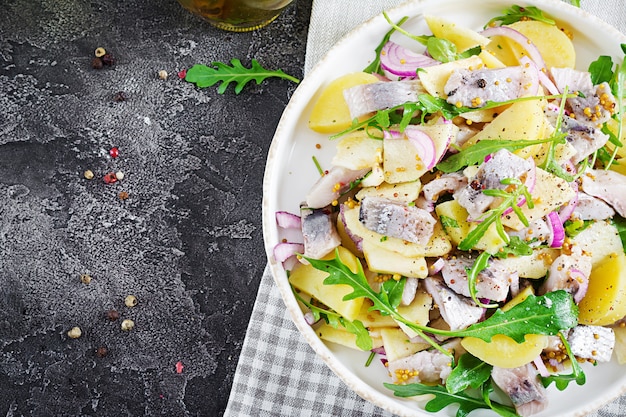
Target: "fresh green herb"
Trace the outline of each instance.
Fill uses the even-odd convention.
[[[388,236],[383,236],[380,238],[380,242],[384,242],[388,240]]]
[[[567,354],[570,359],[572,370],[572,374],[554,374],[547,377],[542,377],[542,384],[547,388],[553,381],[558,390],[562,391],[567,388],[570,382],[574,381],[579,385],[584,385],[586,381],[586,377],[581,367],[571,351],[570,345],[565,337],[562,333],[559,333],[560,338],[566,350]]]
[[[519,343],[523,342],[526,334],[536,334],[555,335],[560,331],[574,327],[577,323],[578,309],[570,294],[562,290],[551,292],[539,297],[531,295],[522,302],[505,312],[500,309],[496,310],[488,319],[460,330],[444,330],[420,325],[402,316],[390,302],[392,298],[384,287],[377,293],[369,285],[362,268],[359,263],[357,272],[353,273],[340,259],[337,252],[335,258],[326,260],[321,260],[304,257],[315,268],[330,274],[324,281],[325,285],[345,284],[351,286],[353,291],[343,297],[344,301],[363,297],[368,299],[374,304],[371,308],[389,316],[413,330],[447,356],[452,355],[423,332],[427,332],[452,337],[462,337],[469,336],[476,337],[488,342],[496,334],[503,334],[510,337]]]
[[[446,381],[446,388],[449,393],[454,394],[464,391],[469,388],[478,389],[490,378],[492,366],[468,353],[464,353],[459,359],[457,366],[451,372]]]
[[[517,417],[519,416],[514,408],[506,405],[501,404],[491,400],[491,395],[494,390],[491,378],[484,383],[482,390],[482,395],[483,399],[488,406],[494,411],[501,416],[506,417]],[[460,415],[456,417],[461,417]]]
[[[395,396],[404,398],[429,394],[435,397],[426,402],[424,410],[433,413],[438,412],[451,405],[456,404],[460,405],[455,417],[465,417],[474,410],[481,409],[506,410],[506,415],[499,411],[500,415],[508,417],[518,417],[514,408],[493,402],[499,406],[495,408],[490,401],[486,402],[484,396],[477,398],[462,392],[451,394],[442,386],[433,386],[416,383],[400,385],[384,383],[385,387],[393,391]],[[482,386],[490,391],[491,387],[488,381]]]
[[[569,219],[564,222],[564,229],[568,237],[572,238],[576,236],[581,232],[591,225],[594,221],[584,221],[580,219],[571,220]]]
[[[617,228],[625,253],[626,251],[626,219],[616,214],[616,215],[613,216],[612,221],[613,225]]]
[[[361,321],[357,320],[351,321],[346,319],[334,311],[323,309],[311,303],[303,298],[294,290],[293,292],[297,300],[309,308],[309,309],[313,315],[315,322],[323,318],[326,322],[337,329],[340,325],[348,331],[356,336],[356,346],[365,351],[371,350],[373,345],[370,334]]]
[[[498,21],[500,25],[508,25],[523,20],[528,20],[528,19],[540,21],[552,25],[557,24],[554,20],[544,15],[543,11],[536,7],[532,6],[526,6],[524,7],[515,5],[503,11],[503,15],[492,18],[484,27],[494,26]]]
[[[589,66],[588,70],[591,76],[592,84],[596,85],[600,84],[604,82],[610,82],[613,77],[613,62],[611,56],[599,56],[597,60],[592,62]]]
[[[492,255],[498,258],[507,258],[510,254],[518,257],[529,256],[533,254],[533,250],[526,241],[522,240],[519,236],[511,236],[508,244]]]
[[[468,166],[480,164],[484,161],[485,157],[502,149],[506,149],[512,152],[516,150],[542,143],[548,143],[555,140],[554,138],[545,138],[547,139],[531,140],[486,140],[480,141],[470,147],[463,149],[459,152],[448,157],[440,163],[436,165],[437,169],[445,173],[449,173],[459,171]]]
[[[258,84],[270,77],[276,77],[286,79],[296,83],[300,83],[298,79],[280,70],[269,70],[262,67],[257,60],[252,59],[250,68],[244,67],[239,59],[231,59],[231,66],[222,62],[214,62],[209,66],[197,64],[188,70],[185,77],[186,81],[197,84],[196,86],[202,88],[212,86],[218,83],[222,83],[218,88],[218,94],[223,94],[230,83],[235,83],[235,93],[239,94],[247,83],[253,80]]]
[[[376,353],[372,351],[368,357],[368,358],[365,364],[365,367],[369,367],[371,364],[376,354]]]
[[[439,61],[445,63],[469,57],[474,55],[478,55],[481,51],[480,46],[471,48],[466,51],[459,53],[455,44],[448,40],[431,35],[414,35],[401,28],[398,24],[393,23],[387,14],[383,11],[383,15],[393,30],[397,31],[410,38],[426,46],[426,48],[430,56]]]
[[[442,225],[445,229],[454,228],[459,228],[460,226],[456,220],[456,219],[443,215],[439,216],[439,218]]]
[[[408,16],[404,16],[397,24],[392,25],[392,29],[388,31],[381,41],[379,45],[375,48],[375,59],[362,71],[368,73],[373,73],[384,74],[381,68],[380,61],[380,54],[382,50],[385,45],[390,39],[391,35],[396,31],[396,28],[403,24],[407,19],[408,21]]]
[[[523,196],[529,208],[533,208],[532,198],[526,186],[519,180],[515,178],[509,178],[501,180],[501,184],[513,186],[513,190],[509,191],[497,189],[491,189],[483,190],[483,194],[502,199],[500,205],[485,212],[476,227],[470,231],[466,237],[459,243],[458,248],[466,251],[472,249],[485,234],[492,224],[496,224],[496,229],[500,237],[508,244],[510,239],[504,230],[502,222],[502,216],[511,209],[527,228],[529,223],[518,204]]]
[[[466,273],[467,273],[469,291],[472,299],[476,304],[483,308],[491,308],[498,307],[498,304],[485,304],[480,301],[477,297],[477,290],[476,285],[478,276],[483,270],[487,268],[489,262],[490,254],[485,251],[480,254],[476,259],[473,264],[471,268],[467,269]]]
[[[383,282],[382,287],[380,294],[381,298],[389,305],[395,310],[400,304],[402,300],[402,295],[404,291],[404,287],[406,282],[406,278],[404,277],[398,280],[393,279],[389,279]]]
[[[318,160],[315,156],[312,156],[312,159],[315,166],[320,176],[322,176],[324,175],[324,171],[321,166]]]
[[[622,62],[621,66],[616,65],[615,76],[615,82],[614,93],[617,100],[618,108],[616,114],[618,125],[618,129],[617,136],[618,140],[621,140],[623,132],[623,121],[625,112],[624,99],[626,96],[625,86],[626,80],[626,56],[625,56]],[[606,166],[607,170],[611,163],[616,157],[619,147],[616,146],[612,154],[612,158]],[[626,54],[626,44],[621,44],[621,47],[625,54]]]

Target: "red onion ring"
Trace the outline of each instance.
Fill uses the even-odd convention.
[[[431,137],[421,130],[407,126],[404,132],[407,138],[415,147],[419,156],[425,167],[428,170],[432,169],[437,163],[437,154],[435,145],[433,140]]]
[[[290,242],[281,242],[276,245],[273,250],[274,257],[277,262],[285,262],[285,261],[298,253],[304,253],[304,244],[300,243]]]
[[[545,62],[536,46],[532,42],[530,39],[518,31],[512,28],[504,26],[494,26],[486,29],[479,33],[484,37],[501,36],[508,38],[519,44],[527,53],[528,57],[536,64],[540,73],[547,70]]]
[[[381,68],[387,72],[396,76],[403,77],[417,77],[417,69],[440,64],[440,62],[428,56],[414,52],[394,42],[390,41],[383,46],[380,55]]]
[[[565,232],[560,218],[557,212],[553,211],[548,214],[547,217],[548,222],[547,223],[550,230],[550,235],[548,239],[548,243],[550,247],[557,248],[562,247],[565,237]]]
[[[276,221],[278,226],[285,229],[301,229],[301,220],[300,216],[284,211],[277,211],[275,214]]]
[[[575,286],[577,287],[576,291],[573,296],[575,303],[578,304],[586,294],[588,288],[589,278],[581,271],[575,268],[570,268],[569,273],[570,278],[575,282]]]

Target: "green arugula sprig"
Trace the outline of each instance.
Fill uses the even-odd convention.
[[[480,301],[477,297],[477,290],[476,286],[479,274],[488,267],[490,257],[489,253],[485,251],[480,254],[476,259],[473,264],[471,268],[467,268],[466,272],[467,274],[469,291],[472,299],[476,304],[483,308],[493,308],[498,307],[498,304],[485,304]]]
[[[556,335],[560,331],[574,327],[577,323],[578,309],[570,294],[562,290],[551,292],[539,297],[531,295],[522,302],[505,312],[500,309],[496,310],[488,319],[460,330],[444,330],[421,325],[411,321],[402,316],[390,302],[392,298],[383,286],[380,293],[375,292],[370,286],[360,265],[358,270],[355,274],[341,260],[337,251],[334,258],[325,260],[303,257],[315,268],[330,274],[324,281],[325,285],[345,284],[351,286],[354,291],[344,296],[343,301],[363,297],[368,299],[373,303],[372,310],[377,310],[412,329],[435,347],[450,357],[449,352],[442,348],[424,333],[426,332],[451,337],[463,337],[467,336],[476,337],[488,342],[497,334],[503,334],[510,337],[519,343],[524,342],[526,334],[535,334]]]
[[[537,20],[554,26],[557,23],[552,19],[544,15],[543,11],[534,6],[524,6],[514,5],[503,11],[503,15],[495,17],[488,21],[485,27],[492,26],[499,22],[500,25],[508,25],[523,20]]]
[[[547,377],[542,377],[542,384],[547,388],[553,381],[558,390],[562,391],[567,388],[570,382],[575,382],[579,385],[584,385],[586,381],[586,376],[578,362],[572,353],[570,346],[563,333],[559,333],[559,336],[566,350],[567,355],[570,359],[572,370],[572,374],[554,374]]]
[[[222,83],[218,88],[218,94],[223,94],[230,83],[235,83],[235,94],[239,94],[247,83],[254,80],[258,84],[270,77],[276,77],[286,79],[299,84],[299,79],[287,74],[281,70],[269,70],[262,67],[257,60],[252,59],[250,68],[245,68],[239,59],[231,59],[231,66],[225,63],[217,61],[212,63],[210,67],[202,64],[197,64],[190,68],[186,73],[185,80],[192,83],[201,88],[212,86],[218,83]]]
[[[318,321],[323,318],[326,322],[336,329],[341,325],[343,327],[350,333],[354,334],[356,337],[356,346],[365,351],[371,350],[373,345],[371,337],[362,322],[358,320],[351,321],[346,319],[339,314],[333,311],[323,309],[309,302],[302,297],[292,288],[293,293],[297,300],[307,307],[313,315],[315,321]]]
[[[495,223],[497,232],[504,242],[509,243],[510,239],[504,228],[502,221],[502,216],[507,212],[511,210],[515,213],[523,224],[528,227],[529,223],[518,203],[524,198],[528,207],[533,208],[532,196],[525,185],[519,179],[513,178],[504,178],[501,183],[508,186],[513,186],[508,188],[514,188],[510,191],[497,189],[488,189],[481,191],[486,195],[502,199],[500,204],[484,213],[476,227],[470,231],[466,237],[459,243],[458,248],[465,251],[472,249],[485,234],[491,225]]]

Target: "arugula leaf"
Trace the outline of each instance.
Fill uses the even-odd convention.
[[[455,228],[459,228],[460,226],[456,219],[443,215],[439,215],[439,219],[444,229]]]
[[[614,215],[611,222],[617,228],[625,253],[626,251],[626,219],[616,214],[617,215]]]
[[[475,303],[481,307],[486,308],[490,308],[497,307],[499,304],[485,304],[478,300],[477,295],[477,291],[476,284],[478,279],[478,275],[488,266],[490,255],[489,253],[485,251],[480,254],[476,259],[473,264],[471,268],[466,271],[468,280],[468,284],[470,295],[472,299]]]
[[[465,353],[460,357],[457,365],[451,372],[446,381],[446,388],[449,393],[454,394],[465,390],[469,388],[479,389],[489,378],[491,374],[492,366],[475,357],[469,353]]]
[[[381,287],[381,296],[392,308],[396,309],[400,304],[402,300],[402,296],[404,291],[404,287],[406,282],[406,278],[404,277],[399,280],[391,279],[384,281]]]
[[[437,412],[453,404],[458,404],[459,406],[455,417],[464,417],[473,411],[479,409],[492,409],[497,410],[492,405],[487,403],[483,398],[477,398],[461,392],[453,394],[448,392],[443,386],[431,386],[417,383],[402,385],[384,383],[385,387],[393,391],[395,396],[402,397],[410,397],[428,394],[434,395],[434,398],[427,402],[424,409],[429,412]],[[497,404],[504,409],[508,409],[509,414],[500,414],[509,417],[517,416],[513,408]]]
[[[492,18],[485,26],[486,27],[495,25],[496,22],[500,22],[500,25],[508,25],[521,20],[537,20],[552,25],[557,24],[554,20],[544,15],[543,11],[534,6],[528,6],[522,7],[514,4],[513,6],[503,11],[503,15]]]
[[[570,359],[572,370],[572,374],[554,374],[547,377],[541,377],[542,383],[547,388],[553,381],[558,390],[562,391],[567,388],[570,382],[574,381],[579,385],[584,385],[586,381],[586,377],[581,367],[571,351],[570,345],[569,344],[563,333],[559,333],[562,342],[565,347],[567,354]]]
[[[465,329],[459,330],[444,330],[420,325],[404,317],[386,300],[386,296],[376,292],[370,287],[359,263],[357,273],[353,273],[341,260],[336,251],[334,259],[322,260],[304,257],[315,268],[330,274],[324,281],[324,285],[347,284],[354,290],[343,297],[343,301],[361,297],[365,297],[373,303],[372,309],[388,315],[409,327],[443,353],[450,357],[450,353],[433,341],[425,332],[453,337],[460,337],[469,336],[476,337],[488,342],[496,334],[505,334],[520,343],[524,341],[526,334],[537,334],[554,335],[562,330],[574,327],[577,323],[578,309],[570,294],[562,290],[551,292],[539,297],[531,295],[522,302],[506,312],[499,309],[490,317],[482,322],[474,324]]]
[[[363,72],[372,73],[384,74],[381,68],[380,61],[380,54],[382,50],[385,45],[390,39],[391,35],[396,31],[396,27],[398,27],[408,20],[408,16],[404,16],[399,22],[392,26],[392,30],[391,28],[382,39],[379,45],[375,49],[375,58],[367,67],[363,69]]]
[[[269,70],[262,67],[257,60],[252,59],[250,68],[245,68],[239,59],[231,59],[231,66],[219,61],[212,62],[210,67],[205,65],[199,64],[195,65],[187,71],[185,78],[188,82],[195,83],[197,87],[202,88],[212,86],[218,83],[222,83],[218,88],[218,93],[223,94],[230,83],[235,83],[235,94],[239,94],[247,83],[253,80],[259,85],[263,80],[272,77],[276,77],[286,79],[299,84],[299,79],[285,73],[281,70]]]
[[[613,77],[613,62],[611,56],[599,56],[597,60],[592,62],[589,66],[588,71],[590,72],[593,85],[601,84],[603,82],[609,82]]]
[[[500,415],[504,417],[519,417],[514,407],[509,406],[498,403],[491,400],[490,395],[494,390],[493,387],[492,380],[490,379],[483,384],[482,391],[483,400],[489,405],[491,409]]]
[[[508,245],[504,246],[497,252],[492,256],[499,258],[506,258],[510,255],[519,256],[517,257],[529,256],[533,254],[533,249],[529,246],[527,242],[523,240],[518,236],[511,236]]]
[[[569,219],[564,222],[564,228],[566,233],[568,237],[572,238],[576,236],[581,232],[591,225],[594,221],[584,221],[580,219],[572,220]]]
[[[337,329],[340,325],[348,331],[356,336],[356,346],[365,351],[372,349],[373,343],[370,334],[361,321],[357,320],[351,321],[346,319],[333,311],[323,309],[309,302],[303,298],[292,288],[293,293],[296,299],[307,307],[308,307],[314,317],[315,321],[319,320],[323,317],[327,323]]]
[[[501,149],[506,149],[512,152],[516,150],[542,143],[548,143],[554,140],[553,138],[547,138],[536,140],[482,140],[471,146],[462,150],[455,154],[449,156],[444,160],[436,165],[437,169],[445,173],[449,173],[459,171],[470,165],[476,165],[482,163],[487,155],[489,155]]]

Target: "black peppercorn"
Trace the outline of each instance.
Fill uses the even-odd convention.
[[[97,57],[92,59],[91,64],[92,68],[97,69],[101,69],[103,66],[103,62],[101,58],[100,58]]]
[[[115,63],[115,59],[112,54],[108,53],[101,57],[102,63],[107,66],[113,66]]]
[[[120,314],[117,310],[113,309],[111,309],[105,313],[105,316],[108,320],[113,321],[114,321],[120,318]]]
[[[121,102],[126,100],[127,98],[126,94],[123,92],[121,91],[114,94],[113,100],[116,102]]]
[[[106,347],[102,346],[100,347],[98,347],[95,352],[96,356],[102,358],[108,355],[108,350]]]

